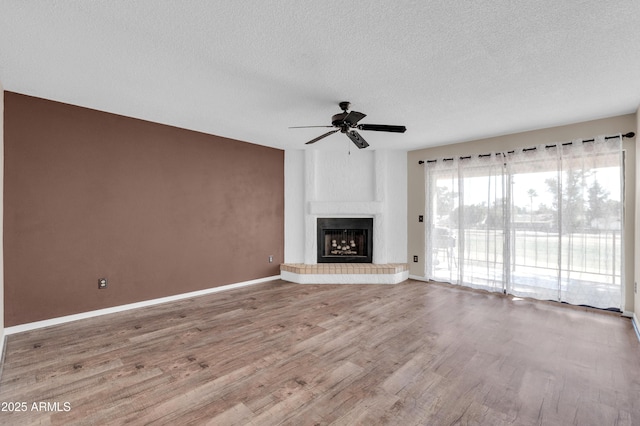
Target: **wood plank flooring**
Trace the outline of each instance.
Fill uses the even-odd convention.
[[[8,336],[0,389],[0,401],[6,410],[10,403],[26,403],[26,412],[0,412],[0,424],[102,425],[106,424],[239,425],[468,425],[640,425],[640,347],[629,319],[610,314],[518,299],[441,284],[410,281],[396,285],[299,285],[278,281]]]

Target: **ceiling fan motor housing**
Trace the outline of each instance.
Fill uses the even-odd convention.
[[[332,116],[332,125],[337,127],[341,127],[345,124],[344,120],[348,114],[347,112],[343,112],[343,113],[336,114]]]
[[[344,134],[360,149],[370,146],[366,141],[356,130],[368,130],[386,132],[394,132],[403,133],[407,130],[405,126],[378,125],[376,124],[358,124],[360,120],[366,117],[366,114],[355,111],[349,111],[350,106],[350,102],[345,101],[338,103],[343,112],[333,115],[331,123],[335,130],[331,130],[305,143],[312,144],[339,131]],[[301,126],[304,127],[330,127],[332,126]]]

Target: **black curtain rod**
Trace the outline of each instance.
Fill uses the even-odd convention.
[[[629,132],[621,135],[605,136],[605,140],[617,138],[621,136],[623,138],[631,138],[635,137],[635,132]],[[533,147],[529,148],[524,148],[523,151],[529,151],[536,150],[538,147]],[[583,143],[592,142],[596,141],[593,138],[591,139],[582,140]],[[552,148],[557,146],[557,144],[553,144],[549,145],[546,145],[545,148]],[[574,142],[567,142],[560,144],[563,146],[571,145]],[[458,159],[470,159],[472,156],[462,156]],[[493,154],[480,154],[479,157],[485,157],[490,156]],[[446,158],[441,161],[453,161],[455,158]],[[437,162],[437,160],[428,160],[425,162],[430,163]],[[425,163],[424,159],[417,162],[421,165]],[[516,152],[512,150],[506,152],[509,154]]]

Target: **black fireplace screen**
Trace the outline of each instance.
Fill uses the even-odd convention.
[[[339,262],[350,263],[354,262],[365,263],[372,263],[372,232],[373,218],[318,218],[318,263],[335,263]]]
[[[323,256],[364,256],[366,252],[365,244],[366,240],[365,230],[349,230],[329,229],[324,231],[324,247]]]

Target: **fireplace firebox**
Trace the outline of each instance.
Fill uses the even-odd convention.
[[[317,263],[372,263],[372,246],[373,218],[317,218]]]

